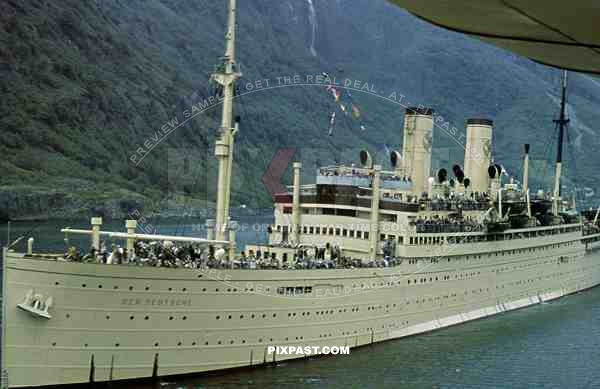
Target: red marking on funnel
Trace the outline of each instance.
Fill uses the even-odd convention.
[[[292,203],[292,198],[286,188],[282,183],[281,180],[296,151],[296,148],[279,148],[276,153],[262,178],[262,180],[267,190],[275,203]]]

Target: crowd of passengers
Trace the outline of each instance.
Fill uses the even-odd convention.
[[[330,250],[318,247],[297,249],[295,254],[291,257],[285,255],[281,258],[277,257],[275,253],[249,250],[246,254],[243,250],[239,257],[232,261],[228,260],[223,249],[217,249],[213,246],[203,246],[186,243],[179,245],[169,241],[157,242],[137,241],[134,246],[134,251],[130,253],[120,245],[112,244],[109,251],[105,242],[101,242],[99,251],[92,247],[89,252],[84,254],[75,247],[70,247],[63,257],[68,261],[95,263],[101,263],[111,265],[129,265],[163,267],[180,268],[231,268],[254,269],[326,269],[364,267],[388,267],[400,264],[401,260],[392,256],[394,249],[393,244],[389,242],[383,242],[384,259],[369,261],[342,256],[339,246],[332,246]]]
[[[460,219],[456,218],[440,217],[437,215],[430,217],[419,218],[415,220],[416,230],[417,233],[429,233],[452,232],[466,232],[483,231],[484,227],[483,224],[468,216]]]
[[[323,176],[342,176],[353,177],[368,178],[373,176],[370,174],[366,174],[355,169],[353,169],[346,171],[342,171],[326,169],[320,169],[319,174]],[[393,181],[412,182],[411,177],[405,176],[402,177],[395,175],[386,174],[381,176],[381,179],[388,181]]]

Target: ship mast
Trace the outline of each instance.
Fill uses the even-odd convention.
[[[216,141],[215,152],[219,164],[218,173],[217,196],[215,228],[216,240],[225,240],[229,219],[229,198],[231,182],[231,170],[234,140],[234,136],[238,126],[232,127],[233,107],[233,100],[236,80],[241,77],[235,62],[235,39],[236,17],[236,0],[229,0],[227,32],[225,38],[226,46],[222,64],[212,76],[212,79],[222,86],[222,106],[221,125],[219,129],[220,138]]]
[[[567,71],[563,69],[562,87],[561,106],[559,119],[554,120],[558,127],[559,131],[556,164],[555,183],[553,197],[553,214],[557,215],[559,211],[560,187],[560,182],[562,166],[562,153],[565,129],[570,120],[566,116],[566,100],[567,78]]]

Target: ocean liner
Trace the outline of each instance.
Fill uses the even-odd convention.
[[[71,255],[36,254],[29,238],[26,252],[17,252],[10,246],[3,249],[3,291],[2,362],[3,382],[11,388],[144,379],[266,364],[303,356],[269,354],[269,346],[325,346],[356,347],[433,330],[554,299],[597,285],[600,281],[600,261],[591,253],[598,240],[598,211],[584,219],[564,204],[560,193],[562,140],[558,147],[554,192],[530,195],[528,174],[529,146],[525,147],[522,182],[507,178],[501,166],[492,160],[492,120],[474,119],[467,120],[465,162],[432,173],[431,158],[434,124],[433,110],[425,107],[406,108],[402,152],[391,152],[391,170],[386,171],[363,150],[356,164],[319,167],[315,184],[301,186],[299,161],[294,163],[291,190],[277,194],[273,225],[269,229],[268,244],[247,245],[242,252],[235,247],[235,224],[228,215],[233,141],[239,125],[232,120],[234,85],[240,75],[235,62],[235,0],[230,0],[225,61],[212,77],[220,86],[223,99],[221,132],[214,151],[219,162],[217,214],[208,224],[207,239],[137,233],[137,220],[126,220],[126,232],[102,231],[102,218],[92,218],[90,230],[63,229],[64,233],[90,235],[93,252],[84,259]],[[126,250],[117,258],[100,256],[102,237],[126,242]],[[163,249],[158,261],[144,261],[151,241]],[[565,78],[561,116],[556,122],[561,138],[568,120],[565,116]],[[172,249],[182,242],[189,251],[183,257]]]

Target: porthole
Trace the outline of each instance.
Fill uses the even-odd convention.
[[[173,320],[174,318],[175,317],[171,316],[170,315],[169,320]]]
[[[220,316],[216,316],[216,320],[220,320]]]
[[[198,278],[202,278],[203,275],[202,274],[198,274],[197,276]]]
[[[219,345],[223,344],[222,343],[220,340],[216,343]]]
[[[118,287],[116,284],[114,287],[113,285],[113,289],[116,289],[114,290],[118,289]]]
[[[101,289],[104,287],[102,285],[98,285],[98,288]]]
[[[149,286],[146,286],[145,289],[147,291],[150,289]]]
[[[276,313],[273,313],[272,317],[274,318],[278,315]]]
[[[259,338],[259,343],[262,343],[263,339],[261,338]]]
[[[246,340],[242,340],[242,343],[245,344],[246,342]]]
[[[206,288],[202,288],[202,291],[205,292],[206,290]]]
[[[230,340],[230,344],[233,344],[234,342],[234,340]]]
[[[157,343],[156,341],[154,344],[155,347],[158,347],[159,345],[158,341]]]
[[[196,342],[192,342],[192,346],[196,346]]]
[[[56,342],[54,342],[53,341],[52,346],[56,346]]]
[[[182,319],[182,320],[186,320],[187,318],[187,316],[183,316]]]
[[[84,347],[88,347],[88,343],[86,343],[85,342]]]
[[[244,317],[244,315],[240,315],[240,319],[243,319]]]
[[[255,317],[254,313],[253,315],[252,313],[251,318],[254,319]]]
[[[110,319],[110,315],[106,315],[106,319],[109,320]]]
[[[120,345],[121,344],[117,343],[116,342],[115,347],[119,347]]]
[[[133,286],[129,286],[129,289],[130,291],[133,290]]]
[[[262,314],[262,318],[266,318],[266,314]]]
[[[217,288],[216,287],[215,292],[219,292],[219,289]]]
[[[177,346],[181,346],[182,344],[182,342],[178,342],[177,345]]]
[[[67,319],[70,318],[70,314],[66,314],[66,317]]]
[[[172,287],[170,287],[169,286],[168,291],[172,291]]]
[[[144,318],[145,320],[149,320],[149,316],[145,316]]]
[[[55,286],[57,286],[61,284],[59,282],[55,282]]]
[[[81,284],[82,288],[86,288],[86,284],[82,284],[82,286]]]
[[[228,319],[232,319],[232,315],[228,315]]]
[[[182,291],[185,292],[187,291],[187,288],[183,288]]]
[[[134,316],[132,316],[134,315],[130,316],[130,320],[134,320]]]

